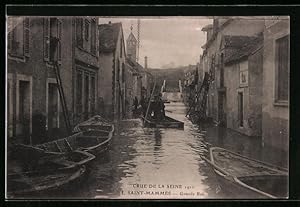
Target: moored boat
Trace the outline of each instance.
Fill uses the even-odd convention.
[[[20,172],[16,173],[8,174],[7,179],[7,193],[8,197],[13,197],[26,195],[31,194],[38,193],[38,194],[60,189],[78,180],[85,173],[86,169],[84,165],[76,167],[46,170],[42,170],[25,172]]]
[[[203,157],[204,160],[210,165],[216,176],[222,189],[226,192],[234,196],[238,195],[238,198],[256,199],[259,198],[288,198],[288,174],[287,170],[273,165],[256,160],[252,159],[246,157],[231,151],[222,148],[216,147],[210,147],[210,159]]]
[[[184,127],[184,123],[180,121],[179,121],[167,116],[164,116],[166,117],[162,120],[157,120],[147,117],[148,118],[142,117],[144,127],[157,128],[174,128],[183,129]]]
[[[74,182],[72,181],[78,180],[86,171],[85,165],[95,158],[95,156],[87,152],[81,151],[74,151],[66,153],[62,153],[50,152],[33,146],[20,144],[16,144],[13,151],[9,154],[7,168],[7,194],[9,197],[13,197],[17,195],[22,195],[26,194],[47,192],[50,190],[57,190],[66,185]]]
[[[70,151],[64,151],[66,152],[60,151],[50,150],[44,149],[38,146],[34,146],[21,144],[17,144],[15,147],[15,153],[18,156],[11,159],[24,164],[22,165],[27,165],[30,169],[41,170],[49,170],[53,169],[72,168],[87,164],[94,159],[96,159],[94,155],[88,152],[78,150]]]
[[[81,123],[80,123],[74,127],[73,132],[79,132],[84,131],[97,130],[110,131],[108,132],[114,133],[114,125],[110,123],[105,119],[98,115],[95,115],[89,119]]]
[[[88,131],[82,131],[68,137],[56,140],[41,144],[35,146],[49,152],[60,153],[68,153],[68,152],[77,150],[81,151],[85,151],[94,154],[92,155],[96,155],[107,150],[113,135],[113,131],[96,130],[92,130]]]

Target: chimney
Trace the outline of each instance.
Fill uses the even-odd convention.
[[[144,65],[145,63],[144,68],[147,69],[147,56],[145,56],[145,61]]]

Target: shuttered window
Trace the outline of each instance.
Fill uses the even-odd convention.
[[[44,28],[43,33],[43,46],[44,44],[43,48],[44,58],[45,61],[49,61],[50,57],[50,18],[44,18],[44,22],[43,24]]]
[[[24,36],[25,38],[24,27],[25,25],[24,18],[12,17],[9,18],[8,45],[8,52],[11,56],[23,58],[24,56]],[[28,26],[28,31],[26,32],[28,36],[26,37],[29,37],[29,24],[27,24]],[[27,48],[29,48],[29,42],[27,42]],[[29,52],[29,49],[26,50]]]
[[[61,50],[62,36],[62,22],[63,21],[59,20],[57,22],[57,32],[58,32],[57,36],[59,41],[58,40],[57,51],[58,59],[58,63],[61,64],[62,56]]]
[[[287,102],[288,100],[289,86],[289,69],[290,65],[289,60],[289,36],[289,35],[276,40],[276,74],[277,72],[276,79],[276,101],[279,102]]]
[[[90,24],[89,20],[85,19],[85,40],[88,41],[89,41],[89,28]]]
[[[24,42],[23,46],[24,52],[24,56],[29,57],[29,53],[30,41],[30,22],[29,18],[25,18],[23,22],[24,38]]]
[[[76,18],[76,40],[77,46],[83,48],[83,19],[81,18]]]
[[[96,95],[96,74],[93,72],[88,71],[83,68],[79,67],[77,67],[76,72],[76,94],[75,101],[76,113],[78,116],[77,118],[81,119],[82,118],[86,119],[95,113]]]
[[[96,37],[97,33],[96,35],[97,29],[96,31],[97,26],[96,21],[97,20],[93,19],[91,25],[91,53],[95,55],[96,55]]]

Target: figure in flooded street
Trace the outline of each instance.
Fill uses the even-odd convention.
[[[146,98],[143,96],[142,95],[140,102],[141,107],[142,111],[143,118],[144,117],[146,116],[147,108],[147,104],[148,106]]]
[[[161,92],[160,94],[155,96],[153,101],[151,103],[150,109],[151,109],[150,113],[151,115],[153,114],[152,118],[157,120],[161,120],[165,119],[165,106],[163,101],[161,97],[162,96]]]
[[[133,112],[133,116],[136,117],[137,117],[138,113],[138,104],[139,106],[138,102],[139,104],[137,97],[135,97],[133,101],[133,107],[134,107],[132,111]]]

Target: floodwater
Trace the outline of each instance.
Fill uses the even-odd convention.
[[[167,115],[185,122],[184,130],[174,129],[165,129],[143,128],[140,119],[123,120],[117,127],[117,132],[113,139],[110,151],[95,160],[91,164],[88,174],[78,186],[53,196],[57,198],[111,199],[198,199],[231,198],[223,193],[214,175],[201,157],[206,156],[210,145],[223,147],[237,152],[247,156],[282,166],[287,166],[287,155],[282,152],[277,152],[262,148],[260,143],[260,139],[247,137],[231,130],[213,126],[200,127],[191,123],[185,116],[186,109],[183,103],[176,103],[166,104],[166,109]]]

